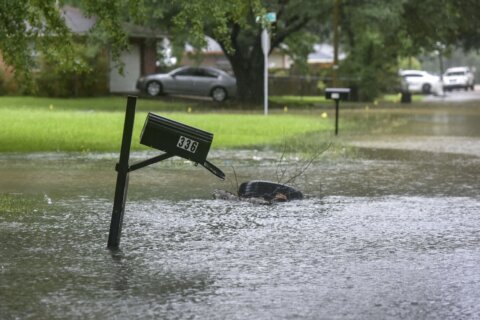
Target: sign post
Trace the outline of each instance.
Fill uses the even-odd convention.
[[[264,54],[264,114],[268,116],[268,57],[271,45],[270,42],[270,36],[266,27],[265,26],[266,23],[274,23],[276,20],[276,12],[268,12],[264,17],[263,24],[264,24],[261,36],[261,40],[262,50]]]
[[[268,116],[268,55],[270,48],[270,38],[268,32],[266,28],[264,28],[262,32],[261,38],[262,48],[264,55],[264,114]]]

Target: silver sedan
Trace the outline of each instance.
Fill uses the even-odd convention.
[[[153,74],[142,77],[138,79],[136,86],[138,90],[151,96],[156,96],[162,94],[180,94],[204,96],[209,96],[216,101],[223,101],[236,95],[236,79],[225,72],[218,69],[207,67],[182,67],[165,74]]]

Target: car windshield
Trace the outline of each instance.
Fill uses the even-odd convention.
[[[465,75],[465,72],[461,71],[456,71],[458,72],[451,72],[447,73],[447,76],[461,76]]]

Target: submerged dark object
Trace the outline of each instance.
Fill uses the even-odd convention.
[[[248,198],[262,198],[268,201],[284,201],[299,200],[303,199],[303,194],[299,191],[290,186],[282,184],[266,181],[257,180],[253,180],[242,183],[239,188],[238,193],[239,197]]]
[[[244,201],[256,204],[268,205],[277,202],[284,202],[294,200],[299,200],[303,199],[303,194],[299,191],[290,186],[282,184],[267,181],[255,180],[242,183],[239,188],[237,195],[225,190],[215,190],[213,193],[213,198],[216,199],[234,201]]]

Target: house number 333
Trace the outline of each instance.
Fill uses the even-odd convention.
[[[183,136],[180,136],[179,141],[178,139],[177,147],[183,149],[192,153],[195,153],[197,149],[198,145],[198,142],[194,140],[187,138]]]

